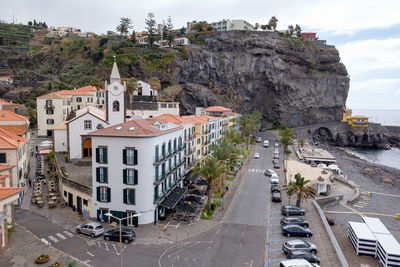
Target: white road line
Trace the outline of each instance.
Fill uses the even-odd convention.
[[[97,242],[100,248],[102,248],[101,244],[98,240]]]
[[[119,253],[117,249],[113,243],[113,246],[117,254],[118,256],[119,254]]]
[[[46,245],[49,246],[50,244],[46,239],[42,238],[43,239],[39,239]]]
[[[106,242],[104,242],[105,246],[106,246],[106,250],[109,251],[108,246]]]
[[[121,252],[122,253],[126,248],[126,246],[123,246]]]
[[[366,206],[362,206],[353,204],[354,207],[363,208]]]
[[[59,240],[54,237],[50,235],[51,236],[48,236],[49,239],[55,243],[59,242],[57,241]]]
[[[74,235],[68,231],[63,231],[63,233],[64,233],[70,237],[73,237]]]
[[[239,248],[243,247],[242,246],[242,243],[244,235],[244,230],[245,232],[246,228],[244,228],[241,235],[240,234],[239,243]]]
[[[56,234],[56,235],[63,240],[66,240],[66,237],[59,233]]]
[[[179,221],[177,225],[176,224],[176,229],[179,227],[180,223]]]
[[[86,252],[87,254],[93,257],[94,257],[94,254],[89,253],[91,252]]]

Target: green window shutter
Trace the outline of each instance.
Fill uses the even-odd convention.
[[[135,205],[135,189],[129,189],[131,190],[130,199],[130,203],[134,205]]]
[[[97,189],[97,201],[100,201],[100,187],[95,188]]]
[[[105,183],[108,183],[108,168],[103,168],[103,177],[105,178],[103,178]]]
[[[96,148],[96,162],[100,162],[100,157],[99,148]]]
[[[134,185],[137,185],[138,183],[138,170],[134,170]]]
[[[127,189],[123,189],[123,203],[126,204],[127,204]]]
[[[96,182],[100,182],[100,168],[96,168]]]
[[[109,188],[107,188],[107,202],[111,202],[111,189]]]
[[[123,164],[127,164],[127,153],[126,149],[123,149]]]
[[[107,148],[103,148],[104,157],[103,158],[103,162],[101,163],[107,163],[108,162],[107,159]]]
[[[125,168],[123,171],[123,183],[126,184],[127,184],[127,171]]]
[[[138,152],[135,148],[134,153],[134,165],[137,165],[138,163]]]

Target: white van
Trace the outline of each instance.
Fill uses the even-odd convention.
[[[264,147],[268,148],[269,146],[269,141],[268,140],[264,140],[263,147]]]
[[[279,266],[282,267],[319,267],[319,265],[314,263],[309,263],[307,260],[303,259],[291,259],[289,260],[285,260],[281,261]]]

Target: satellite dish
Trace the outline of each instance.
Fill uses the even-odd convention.
[[[105,127],[103,125],[99,123],[96,127],[98,129],[102,129]]]

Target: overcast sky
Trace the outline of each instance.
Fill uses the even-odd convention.
[[[364,108],[377,109],[400,109],[400,0],[297,0],[203,0],[199,1],[185,0],[152,0],[146,1],[128,0],[124,1],[120,0],[107,1],[103,0],[66,0],[62,1],[54,0],[2,0],[2,7],[0,11],[0,19],[12,22],[13,18],[18,22],[26,23],[30,20],[44,21],[50,26],[74,26],[85,31],[93,31],[97,33],[104,33],[108,30],[114,30],[119,22],[120,17],[130,17],[133,21],[135,31],[144,30],[144,20],[148,12],[153,12],[159,24],[170,16],[176,29],[186,25],[187,21],[197,20],[216,21],[223,19],[245,19],[251,23],[257,23],[266,24],[270,17],[275,14],[279,20],[277,29],[284,29],[291,24],[299,24],[306,31],[316,31],[320,39],[326,39],[329,44],[336,45],[340,53],[341,59],[346,66],[351,79],[350,89],[347,106],[354,109]]]

